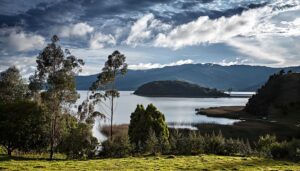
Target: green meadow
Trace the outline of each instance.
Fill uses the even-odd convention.
[[[50,161],[46,160],[31,158],[8,158],[5,156],[1,156],[0,170],[257,170],[300,170],[300,163],[296,163],[285,161],[277,161],[270,159],[254,157],[240,157],[209,155],[201,155],[197,156],[162,156],[140,157],[135,157],[119,158],[115,159],[111,158],[106,159],[84,160],[62,160],[64,159]]]

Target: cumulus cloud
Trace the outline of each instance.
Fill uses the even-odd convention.
[[[190,64],[194,63],[194,61],[190,59],[186,59],[188,60],[181,60],[174,62],[166,64],[152,63],[141,63],[134,65],[129,65],[128,68],[134,70],[144,70],[156,68],[162,68],[168,66],[175,66],[179,65]]]
[[[164,31],[168,30],[172,27],[169,24],[163,23],[159,20],[155,19],[153,14],[151,13],[144,16],[139,19],[132,25],[131,30],[128,37],[126,41],[126,44],[135,46],[139,43],[143,43],[147,40],[148,40],[154,36],[155,32]]]
[[[83,37],[90,33],[94,31],[94,28],[86,23],[76,23],[78,24],[73,24],[68,26],[64,26],[59,29],[59,35],[62,37]]]
[[[92,49],[101,49],[108,45],[114,45],[116,44],[116,40],[111,34],[107,35],[101,33],[98,33],[94,34],[91,38],[89,42],[91,50]]]
[[[154,44],[156,46],[164,47],[168,47],[176,49],[186,46],[197,45],[203,43],[214,43],[223,42],[237,36],[249,36],[253,34],[253,29],[259,24],[260,18],[272,10],[268,8],[261,8],[259,9],[254,9],[243,12],[241,15],[237,15],[227,18],[223,17],[213,20],[206,16],[200,17],[196,20],[176,27],[168,33],[160,33],[156,38]]]
[[[45,44],[45,38],[39,35],[37,35],[33,33],[27,33],[19,29],[15,28],[2,28],[0,31],[0,41],[5,47],[5,51],[15,51],[22,52],[31,51],[42,48]]]

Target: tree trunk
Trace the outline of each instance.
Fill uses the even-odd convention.
[[[53,158],[53,154],[54,152],[53,147],[53,143],[51,139],[50,150],[50,160],[54,159]]]
[[[114,98],[112,95],[111,106],[111,128],[110,135],[111,141],[113,137],[112,138],[113,134],[113,120],[114,108],[113,110],[114,106]]]
[[[11,148],[7,148],[7,155],[10,156],[12,155],[12,151]]]
[[[51,129],[50,144],[50,160],[54,159],[53,158],[54,150],[54,141],[55,137],[56,125],[56,121],[57,117],[55,114],[54,120],[52,122]]]

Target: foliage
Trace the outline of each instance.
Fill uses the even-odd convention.
[[[28,88],[21,76],[20,73],[20,72],[15,66],[9,68],[3,72],[0,73],[0,103],[9,103],[21,100],[25,100],[28,96]]]
[[[157,109],[153,104],[149,104],[146,109],[146,111],[143,106],[144,105],[137,105],[137,107],[133,113],[131,114],[131,118],[128,133],[131,143],[135,145],[135,150],[139,151],[143,149],[145,149],[146,143],[147,140],[149,135],[144,133],[150,133],[151,128],[152,129],[158,139],[160,144],[161,144],[161,149],[166,147],[162,146],[168,144],[169,135],[169,131],[166,123],[164,115],[159,111]]]
[[[293,139],[292,141],[286,142],[286,141],[279,143],[281,142],[276,142],[272,144],[271,149],[270,149],[272,157],[276,159],[288,159],[296,161],[299,161],[300,159],[300,140]]]
[[[289,72],[285,74],[285,73],[282,69],[279,73],[271,75],[268,80],[261,88],[257,90],[257,93],[250,98],[245,108],[245,111],[251,114],[260,116],[265,117],[273,117],[271,118],[277,117],[283,120],[290,118],[299,118],[300,103],[299,99],[300,99],[299,91],[300,93],[300,73],[295,73]],[[286,117],[287,114],[290,117]]]
[[[70,158],[84,158],[89,157],[89,158],[95,155],[95,151],[98,143],[97,139],[92,135],[91,129],[92,129],[90,125],[83,123],[78,123],[75,127],[71,128],[69,134],[63,137],[62,141],[61,142],[58,146],[58,148],[59,152],[64,153]]]
[[[76,91],[75,84],[75,77],[74,77],[77,72],[81,71],[80,67],[84,64],[83,60],[79,59],[72,55],[69,50],[63,51],[59,44],[58,45],[59,39],[55,34],[51,39],[51,43],[48,44],[38,56],[36,61],[37,63],[37,69],[34,75],[30,77],[30,82],[29,86],[32,92],[35,96],[37,101],[41,100],[41,101],[48,109],[51,116],[49,121],[51,126],[49,130],[50,132],[50,159],[52,159],[55,148],[60,141],[62,137],[65,125],[61,123],[64,114],[68,113],[65,107],[70,104],[74,104],[79,97]],[[41,94],[40,98],[37,98],[36,94],[40,94]],[[46,91],[41,92],[42,88]]]
[[[225,141],[225,139],[220,131],[218,134],[219,135],[215,135],[214,131],[212,134],[213,135],[205,135],[205,144],[204,148],[206,153],[213,154],[222,154],[223,150],[222,148],[223,148]]]
[[[47,146],[48,138],[48,132],[49,126],[48,122],[49,116],[43,107],[39,105],[35,102],[25,101],[18,101],[4,104],[0,104],[0,143],[6,148],[9,155],[11,155],[11,152],[15,149],[26,151],[37,150],[39,151]]]
[[[276,143],[276,136],[272,136],[268,134],[264,136],[260,136],[257,144],[257,149],[260,153],[262,155],[267,156],[271,156],[271,148],[274,143]]]
[[[177,131],[179,130],[173,130],[170,135],[170,139],[171,153],[176,154],[192,155],[204,153],[204,137],[199,134],[193,131],[190,131],[186,134],[181,134]]]
[[[127,134],[122,134],[114,136],[113,137],[112,139],[108,139],[102,143],[102,155],[106,157],[125,157],[131,155],[132,147],[130,143],[129,138]]]
[[[116,79],[118,75],[122,75],[126,74],[127,70],[127,64],[125,63],[126,57],[118,51],[114,51],[111,55],[109,55],[104,67],[103,66],[102,71],[98,76],[96,81],[92,83],[90,90],[92,90],[92,94],[88,100],[87,98],[86,104],[84,104],[89,106],[89,110],[86,110],[86,112],[80,114],[84,114],[88,116],[85,117],[88,117],[90,115],[95,115],[99,116],[104,119],[110,119],[111,129],[110,133],[111,133],[110,137],[112,138],[112,133],[113,133],[112,129],[113,125],[114,111],[115,106],[114,105],[114,99],[119,97],[119,93],[115,86]],[[111,113],[102,113],[98,111],[94,112],[94,106],[98,104],[100,107],[102,102],[107,100],[111,103],[105,106],[109,108],[110,112]]]

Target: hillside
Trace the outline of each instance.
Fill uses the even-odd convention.
[[[278,120],[289,120],[297,122],[300,122],[300,73],[288,73],[286,74],[282,73],[278,73],[271,76],[270,77],[266,84],[259,89],[256,95],[249,99],[249,101],[245,108],[245,112],[255,115],[261,116],[265,116],[271,119]]]
[[[200,98],[205,97],[228,97],[229,95],[219,91],[215,89],[212,89],[201,87],[195,84],[187,83],[189,82],[177,81],[154,81],[145,84],[139,87],[134,93],[134,94],[142,96],[155,97],[196,97]]]
[[[127,74],[123,77],[119,77],[117,80],[117,88],[121,90],[136,90],[140,86],[148,82],[154,81],[165,80],[180,80],[189,82],[194,83],[200,85],[204,87],[215,88],[222,90],[226,90],[230,88],[236,91],[255,91],[262,85],[266,82],[269,76],[281,70],[283,68],[273,68],[261,66],[236,65],[228,66],[224,66],[213,64],[185,64],[187,65],[174,66],[154,69],[146,70],[129,70]],[[92,75],[88,76],[77,76],[76,81],[77,85],[77,89],[82,90],[88,90],[92,82],[96,80],[97,75]],[[284,68],[284,70],[292,70],[296,72],[300,72],[300,67],[290,67],[288,68]]]

